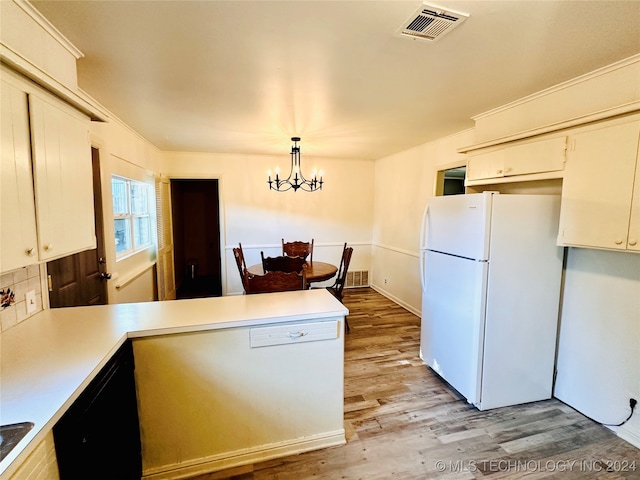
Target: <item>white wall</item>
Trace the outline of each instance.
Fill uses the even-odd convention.
[[[421,306],[421,289],[419,275],[419,242],[422,217],[427,198],[434,194],[435,178],[437,170],[465,164],[466,159],[464,155],[458,153],[456,149],[473,142],[473,130],[468,130],[375,161],[374,213],[371,286],[414,313],[419,313]]]
[[[113,275],[112,279],[108,281],[108,303],[123,303],[149,301],[155,300],[155,271],[154,264],[157,250],[154,246],[123,259],[116,260],[114,236],[113,207],[111,188],[111,178],[113,174],[148,183],[153,189],[154,185],[153,178],[159,167],[160,161],[160,151],[116,119],[112,118],[108,123],[91,122],[91,145],[99,150],[102,191],[104,234],[107,265],[105,270]]]
[[[564,298],[562,304],[555,396],[598,422],[618,424],[628,416],[630,397],[640,401],[640,254],[611,252],[571,247],[568,251]],[[640,447],[640,406],[629,422],[616,430],[620,436]]]
[[[223,294],[238,294],[243,291],[231,249],[242,243],[247,265],[260,263],[260,250],[267,256],[281,253],[281,240],[314,240],[314,259],[339,265],[343,243],[348,242],[354,249],[350,270],[371,270],[371,240],[374,162],[358,160],[302,157],[302,173],[315,167],[323,169],[325,182],[322,190],[313,193],[298,191],[278,192],[268,190],[267,171],[280,164],[282,171],[288,170],[289,156],[287,151],[280,156],[238,155],[165,152],[161,173],[172,178],[214,178],[219,179],[221,209]]]

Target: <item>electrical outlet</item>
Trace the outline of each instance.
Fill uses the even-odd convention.
[[[633,410],[637,404],[637,400],[633,398],[630,398],[629,402],[630,406],[631,409]]]
[[[27,292],[25,296],[27,313],[32,313],[36,311],[37,310],[36,299],[36,294],[35,290],[32,290]]]

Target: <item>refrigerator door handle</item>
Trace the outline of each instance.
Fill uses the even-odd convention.
[[[424,250],[426,247],[426,238],[427,222],[429,214],[429,203],[427,203],[424,211],[422,220],[420,236],[420,250]]]
[[[426,271],[424,263],[426,262],[426,251],[422,249],[420,251],[420,276],[422,291],[425,292],[426,290],[426,281],[425,279]]]
[[[426,284],[425,279],[425,275],[426,275],[424,262],[426,261],[425,245],[426,237],[427,222],[429,213],[429,203],[427,203],[424,211],[423,216],[421,228],[420,245],[420,277],[422,290],[424,293]]]

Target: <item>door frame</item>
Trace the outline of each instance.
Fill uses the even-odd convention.
[[[100,148],[91,144],[91,153],[93,178],[94,209],[95,225],[96,247],[99,265],[99,269],[101,273],[106,273],[107,269],[107,261],[105,237],[104,204],[104,200],[102,184],[102,162],[101,155],[102,153]],[[109,290],[107,286],[107,279],[103,279],[103,293],[106,305],[109,303]]]
[[[434,182],[433,189],[433,196],[442,196],[444,193],[444,179],[445,171],[453,169],[462,167],[466,167],[467,163],[465,159],[461,159],[461,160],[435,166]],[[465,192],[467,190],[465,186]]]
[[[226,234],[225,228],[226,222],[224,215],[225,210],[224,206],[223,181],[223,174],[206,174],[202,173],[186,174],[162,173],[163,178],[167,178],[170,182],[173,180],[218,180],[218,206],[220,238],[219,237],[220,253],[221,284],[222,290],[222,296],[227,295],[227,279],[228,275],[227,268],[227,247],[225,242]],[[174,268],[174,281],[178,281],[176,277],[177,273]],[[174,253],[174,265],[175,263],[175,251]],[[171,220],[173,225],[173,217]]]

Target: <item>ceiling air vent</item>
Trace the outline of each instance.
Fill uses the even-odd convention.
[[[448,10],[432,5],[425,3],[413,14],[408,18],[397,32],[398,35],[422,40],[434,41],[440,38],[462,23],[469,15]]]

